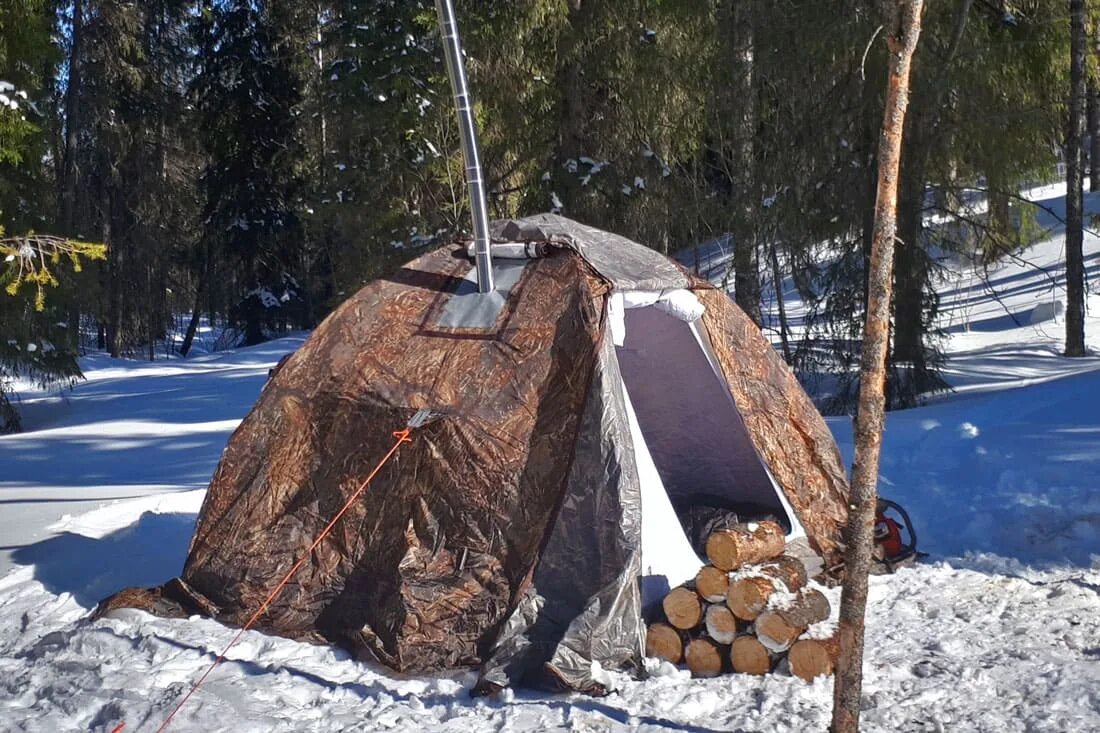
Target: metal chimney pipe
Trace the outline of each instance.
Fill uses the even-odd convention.
[[[479,291],[484,294],[494,290],[494,282],[490,247],[488,209],[478,145],[477,130],[470,99],[455,11],[452,0],[436,0],[436,4],[447,68],[456,106],[472,216],[475,242],[476,265]]]

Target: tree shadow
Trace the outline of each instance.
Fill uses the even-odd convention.
[[[91,608],[108,595],[128,587],[145,587],[158,585],[179,574],[185,560],[197,515],[192,513],[161,514],[146,512],[133,524],[100,538],[94,538],[67,532],[15,550],[12,556],[13,564],[34,566],[34,578],[55,594],[69,593],[82,607]]]

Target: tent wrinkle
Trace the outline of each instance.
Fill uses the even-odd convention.
[[[258,630],[291,638],[332,643],[405,673],[425,674],[458,667],[479,667],[478,692],[550,680],[578,691],[610,690],[613,670],[639,671],[644,650],[642,611],[643,524],[647,511],[667,513],[656,525],[677,532],[689,520],[658,456],[674,456],[674,473],[698,458],[733,471],[701,427],[721,403],[742,422],[736,438],[744,455],[755,454],[801,523],[810,546],[834,566],[846,515],[846,475],[827,426],[780,357],[732,300],[661,254],[621,237],[552,214],[493,223],[493,237],[543,256],[498,262],[500,292],[477,303],[462,278],[472,269],[464,246],[448,245],[413,260],[389,277],[371,282],[333,311],[272,377],[230,439],[212,478],[181,575],[156,588],[124,590],[101,602],[97,614],[128,606],[182,619],[198,613],[235,626],[245,622],[298,559],[308,559],[256,625]],[[695,382],[708,384],[708,398],[677,418],[690,427],[658,439],[643,416],[642,389],[629,389],[638,424],[632,427],[625,383],[633,339],[643,355],[657,334],[652,314],[669,321],[686,369],[654,394],[672,403]],[[310,542],[348,499],[389,447],[394,429],[415,427],[417,438],[383,469],[333,529],[333,536],[308,553]],[[649,306],[627,311],[626,350],[617,352],[612,299],[629,292],[682,293],[671,315]],[[743,476],[727,481],[699,474],[697,489],[736,503]],[[658,372],[668,364],[651,358]]]

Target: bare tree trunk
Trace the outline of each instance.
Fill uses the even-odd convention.
[[[736,113],[735,142],[736,157],[733,162],[737,184],[733,194],[741,200],[734,202],[740,220],[734,228],[734,300],[758,327],[763,324],[759,253],[759,219],[760,195],[756,174],[756,90],[754,60],[755,31],[753,26],[754,10],[751,3],[742,0],[731,4],[730,51],[732,55],[729,61],[731,68],[741,71],[735,76],[736,105],[727,111]]]
[[[1100,191],[1100,107],[1098,107],[1098,96],[1099,94],[1097,80],[1090,75],[1087,81],[1087,91],[1086,118],[1089,154],[1088,155],[1089,189],[1092,192]]]
[[[107,283],[106,345],[109,355],[116,358],[121,355],[122,331],[122,269],[121,262],[122,252],[112,240],[112,198],[104,183],[100,193],[101,209],[101,233],[103,242],[109,246],[107,266]]]
[[[932,153],[932,141],[939,139],[943,119],[948,106],[949,74],[960,49],[973,5],[973,0],[961,0],[947,50],[938,58],[932,59],[923,54],[917,64],[939,64],[934,74],[926,72],[923,84],[909,95],[918,99],[918,105],[908,117],[904,137],[904,162],[900,172],[897,217],[897,244],[894,287],[894,339],[891,365],[897,368],[888,398],[891,409],[913,405],[929,386],[926,379],[925,310],[929,263],[922,237],[926,192],[926,174]]]
[[[782,351],[785,361],[790,365],[793,360],[789,340],[789,330],[784,297],[783,279],[777,252],[777,245],[774,241],[769,244],[769,253],[780,327],[780,335]]]
[[[886,40],[890,56],[885,110],[878,151],[878,184],[868,289],[868,305],[862,350],[859,404],[855,427],[855,448],[845,562],[846,568],[838,628],[841,649],[834,689],[833,733],[854,733],[858,730],[860,709],[867,581],[871,562],[878,472],[884,419],[884,391],[886,358],[889,342],[890,309],[899,170],[912,58],[919,38],[923,0],[891,0],[884,5]]]
[[[905,139],[905,162],[899,174],[899,199],[896,214],[896,235],[894,285],[894,311],[895,315],[893,361],[907,363],[915,367],[924,361],[924,288],[926,277],[926,267],[922,241],[925,186],[924,150],[913,144],[919,140]]]
[[[68,236],[74,235],[77,184],[77,174],[76,155],[78,139],[77,135],[80,122],[80,95],[82,76],[83,0],[74,0],[73,5],[72,35],[65,100],[65,122],[61,184],[60,226],[62,233]]]
[[[203,289],[201,281],[195,293],[195,299],[192,314],[182,343],[179,352],[181,356],[186,357],[191,349],[201,318],[201,307],[203,296]]]
[[[1071,55],[1068,134],[1065,149],[1067,177],[1066,212],[1066,337],[1065,356],[1078,357],[1086,355],[1084,336],[1084,276],[1083,253],[1083,166],[1084,105],[1086,91],[1085,74],[1086,45],[1084,0],[1069,0],[1071,31]]]
[[[1090,140],[1089,166],[1090,170],[1090,192],[1100,191],[1100,81],[1093,72],[1088,81],[1088,133]],[[1094,24],[1092,40],[1092,53],[1100,58],[1100,22]]]
[[[324,50],[323,19],[324,9],[319,1],[314,7],[314,19],[315,31],[314,38],[316,45],[315,61],[316,69],[315,83],[317,88],[317,104],[316,111],[319,148],[318,161],[318,181],[323,190],[327,184],[328,172],[328,129],[327,114],[328,106],[324,95],[321,91],[325,84],[325,70],[326,62]]]

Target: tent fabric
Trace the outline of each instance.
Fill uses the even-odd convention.
[[[644,646],[638,580],[641,564],[641,494],[616,353],[607,332],[607,303],[612,289],[653,291],[690,287],[706,306],[705,324],[752,438],[790,499],[815,547],[828,553],[838,546],[844,479],[826,427],[777,354],[725,295],[688,276],[679,266],[638,244],[553,215],[495,224],[493,231],[509,240],[544,243],[547,256],[526,261],[495,316],[464,320],[448,304],[462,295],[472,264],[461,246],[443,247],[409,263],[389,278],[370,283],[333,312],[269,380],[255,406],[231,437],[209,487],[182,574],[159,588],[126,590],[101,603],[100,614],[125,605],[176,617],[200,613],[234,626],[244,623],[391,446],[393,434],[423,407],[433,416],[385,467],[255,626],[281,636],[344,646],[356,654],[413,674],[481,664],[483,689],[511,685],[542,671],[572,689],[597,691],[607,686],[606,669],[638,667]],[[767,415],[771,401],[782,414]]]
[[[522,219],[494,222],[491,228],[493,239],[508,242],[545,242],[568,248],[580,255],[599,275],[619,291],[658,291],[669,289],[691,287],[691,279],[678,264],[655,251],[621,236],[606,232],[554,214],[540,214]]]
[[[609,339],[601,341],[601,357],[596,362],[566,488],[557,518],[533,574],[532,596],[518,611],[499,647],[482,670],[479,689],[508,686],[523,678],[524,671],[548,665],[549,671],[572,689],[593,691],[607,684],[593,667],[593,659],[610,668],[639,663],[644,646],[640,593],[636,582],[641,566],[641,492],[620,384],[621,379]],[[541,611],[533,618],[529,604],[537,604]]]
[[[564,255],[532,260],[496,331],[444,333],[431,315],[446,291],[471,266],[463,256],[441,249],[407,265],[393,278],[369,285],[339,308],[281,368],[230,440],[202,507],[182,579],[226,623],[241,625],[390,447],[393,436],[419,408],[429,408],[437,418],[415,434],[289,584],[257,627],[292,638],[325,639],[404,671],[417,672],[479,663],[523,587],[566,484],[560,457],[572,454],[594,362],[601,318],[598,293],[604,288],[576,258]]]
[[[723,292],[703,289],[696,292],[706,309],[702,321],[743,421],[751,436],[753,444],[786,496],[808,536],[811,547],[821,555],[827,568],[838,565],[842,559],[841,531],[847,520],[848,482],[842,459],[828,426],[789,368],[756,326]]]

